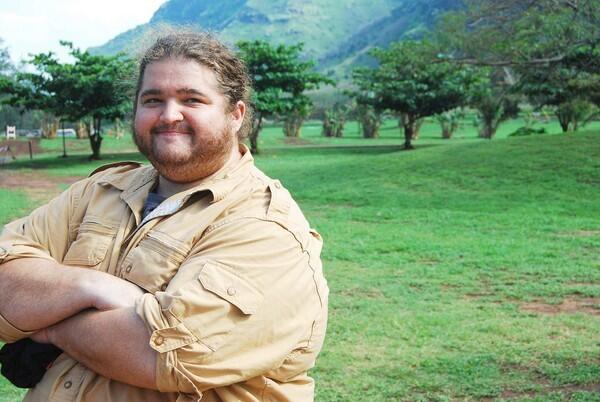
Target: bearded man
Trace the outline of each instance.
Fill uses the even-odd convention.
[[[328,290],[320,263],[321,237],[309,226],[295,202],[279,182],[268,177],[254,166],[251,154],[241,142],[248,132],[250,83],[244,64],[218,40],[206,34],[178,33],[159,38],[141,58],[134,110],[134,142],[152,164],[120,163],[102,167],[29,216],[6,225],[0,240],[0,339],[16,345],[30,338],[20,350],[21,355],[32,355],[31,348],[52,344],[58,357],[42,369],[40,382],[32,385],[24,401],[133,402],[172,401],[313,401],[315,384],[307,374],[321,348],[325,334]]]

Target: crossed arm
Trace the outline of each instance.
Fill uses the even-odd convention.
[[[50,260],[34,258],[21,258],[4,263],[0,268],[0,314],[16,327],[24,331],[38,331],[31,337],[41,343],[53,343],[75,359],[100,375],[143,388],[156,389],[156,376],[155,371],[156,353],[149,345],[150,335],[143,322],[134,311],[135,302],[144,292],[132,283],[99,271],[62,265]]]

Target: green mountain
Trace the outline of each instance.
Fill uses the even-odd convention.
[[[436,17],[443,12],[460,6],[462,0],[350,0],[340,3],[329,0],[169,0],[158,9],[148,23],[122,33],[105,44],[91,50],[98,53],[113,54],[119,51],[134,53],[139,49],[145,47],[154,35],[169,26],[187,26],[191,28],[211,31],[231,45],[240,40],[264,39],[274,43],[304,43],[306,56],[317,60],[319,69],[341,76],[354,66],[368,63],[367,51],[374,46],[385,46],[391,42],[404,38],[418,36],[434,23]]]

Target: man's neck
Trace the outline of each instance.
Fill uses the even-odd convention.
[[[199,184],[206,179],[206,177],[200,178],[194,181],[183,183],[174,182],[168,179],[161,175],[159,175],[158,185],[155,192],[163,197],[167,198],[173,195],[187,190],[197,186]],[[227,160],[213,175],[224,168],[226,166],[236,162],[240,160],[242,156],[237,146],[230,154],[229,158]]]

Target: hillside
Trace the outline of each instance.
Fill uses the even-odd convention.
[[[337,76],[345,74],[352,65],[367,63],[366,53],[372,46],[385,46],[392,41],[419,35],[434,23],[436,16],[459,5],[461,0],[421,0],[417,2],[410,0],[351,0],[343,7],[329,0],[272,0],[170,0],[163,4],[155,13],[149,22],[121,34],[101,46],[90,50],[98,53],[113,54],[119,51],[134,53],[145,46],[149,37],[163,26],[183,25],[196,29],[213,31],[230,44],[245,39],[264,39],[274,43],[304,43],[306,56],[317,60],[319,69],[335,71]]]

